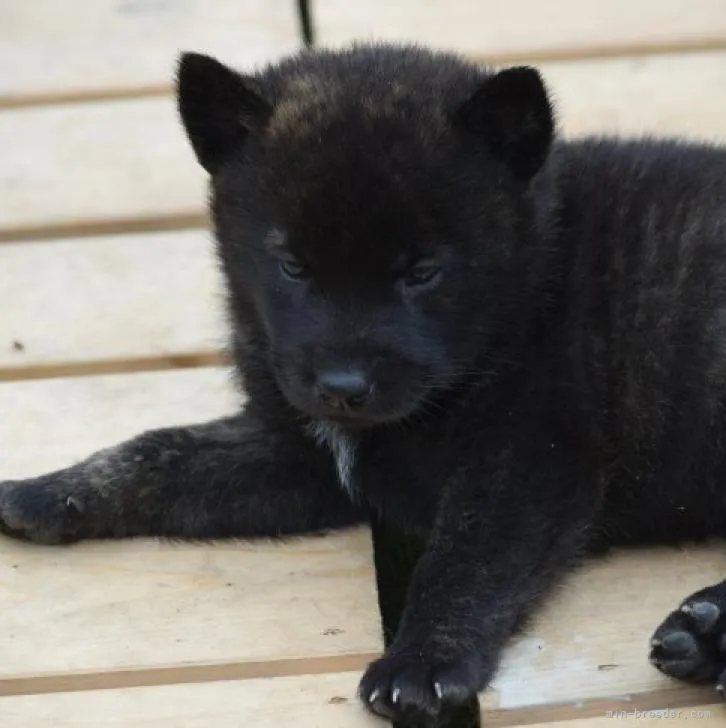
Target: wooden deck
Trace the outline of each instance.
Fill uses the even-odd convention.
[[[204,181],[178,125],[169,86],[175,57],[181,48],[207,51],[241,67],[275,58],[300,44],[293,0],[0,0],[0,426],[0,478],[21,477],[66,464],[90,451],[150,427],[201,420],[230,411],[237,403],[219,353],[224,339],[218,280],[204,223]],[[68,549],[47,549],[4,540],[0,543],[0,724],[5,728],[48,726],[330,728],[376,726],[353,698],[360,670],[381,648],[368,534],[357,532],[288,543],[189,545],[152,542],[86,543]],[[522,60],[540,63],[556,95],[562,128],[570,135],[598,131],[726,138],[726,2],[720,0],[426,0],[313,0],[317,42],[334,45],[354,37],[410,38],[502,63]],[[482,696],[485,725],[603,728],[614,724],[606,711],[673,708],[676,724],[724,723],[726,712],[710,690],[682,686],[659,675],[646,661],[648,636],[661,618],[689,592],[726,576],[724,548],[621,554],[595,562],[574,576],[527,633],[513,643],[492,689]],[[662,720],[635,715],[616,722],[623,726],[663,726]],[[711,716],[688,720],[694,707]]]

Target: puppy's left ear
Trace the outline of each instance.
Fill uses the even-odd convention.
[[[527,181],[536,173],[545,160],[554,135],[554,120],[552,108],[541,77],[535,69],[528,67],[514,67],[500,72],[485,80],[480,87],[454,114],[455,124],[482,137],[489,147],[493,155],[508,164],[518,178]]]
[[[262,129],[272,113],[272,108],[253,87],[251,81],[209,56],[193,53],[184,53],[180,58],[177,76],[177,99],[180,115],[188,137],[199,162],[212,175],[230,154],[243,143],[250,132]]]

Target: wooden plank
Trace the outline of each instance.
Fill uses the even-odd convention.
[[[133,361],[142,358],[171,358],[222,349],[226,345],[222,293],[211,237],[207,231],[193,231],[131,235],[30,244],[20,243],[0,246],[0,309],[6,313],[0,320],[0,369],[22,372],[26,369],[92,361]]]
[[[552,92],[564,136],[579,136],[598,133],[631,136],[651,135],[726,141],[723,119],[726,112],[726,96],[713,93],[714,89],[726,87],[726,53],[709,53],[684,56],[667,56],[601,61],[565,62],[541,64],[542,72]]]
[[[202,421],[234,412],[240,396],[233,392],[230,373],[221,367],[126,375],[114,375],[4,383],[0,383],[0,409],[5,415],[0,421],[0,479],[25,477],[65,466],[95,450],[151,428]]]
[[[314,19],[318,42],[327,45],[340,45],[353,39],[368,38],[411,41],[477,55],[491,59],[532,58],[538,59],[633,53],[644,50],[667,50],[700,47],[712,48],[726,42],[726,5],[720,0],[700,0],[695,4],[686,0],[607,0],[597,3],[583,3],[578,0],[488,0],[485,4],[479,0],[403,0],[395,3],[379,0],[363,3],[351,3],[346,0],[314,0]]]
[[[77,689],[85,685],[109,687],[156,680],[152,671],[163,668],[162,681],[187,683],[221,676],[242,677],[360,668],[379,647],[379,630],[368,532],[356,530],[326,538],[309,538],[287,543],[220,543],[210,546],[162,543],[145,540],[84,543],[72,548],[44,548],[3,539],[0,555],[0,577],[4,626],[0,634],[0,694]],[[67,464],[89,452],[150,427],[207,419],[234,409],[226,370],[201,370],[0,384],[0,459],[3,478],[34,474]]]
[[[527,631],[510,646],[491,690],[483,694],[482,702],[487,725],[514,725],[518,723],[602,715],[606,710],[681,706],[707,702],[713,697],[713,688],[687,687],[662,675],[647,660],[649,638],[657,626],[686,596],[705,586],[723,579],[723,544],[680,549],[664,548],[618,552],[606,558],[592,560],[569,578]]]
[[[0,103],[73,97],[83,93],[136,92],[169,88],[173,76],[177,55],[182,49],[206,52],[246,66],[266,62],[299,46],[296,10],[294,2],[268,2],[264,0],[215,0],[212,11],[206,0],[65,0],[62,12],[58,12],[56,0],[25,0],[0,3]]]
[[[0,148],[4,160],[0,172],[0,239],[54,235],[70,235],[103,229],[135,228],[198,224],[203,217],[205,179],[183,137],[171,99],[148,99],[100,104],[82,104],[63,107],[6,111],[0,115]],[[726,86],[726,52],[610,61],[548,64],[542,67],[555,93],[565,129],[571,134],[606,131],[633,134],[647,130],[658,133],[696,137],[723,137],[726,97],[713,91]]]
[[[0,114],[0,147],[4,162],[0,176],[0,193],[5,201],[0,211],[0,229],[46,226],[73,226],[88,220],[116,220],[121,218],[132,223],[140,218],[155,220],[193,212],[202,215],[207,178],[196,162],[179,123],[173,99],[163,98],[8,111]]]
[[[0,698],[0,711],[4,728],[35,728],[50,724],[56,728],[195,728],[237,728],[246,725],[264,728],[376,728],[386,724],[367,715],[355,697],[357,678],[354,672],[335,674],[281,678],[235,682],[231,681],[192,686],[169,686],[77,693]]]
[[[220,543],[213,545],[172,544],[143,540],[108,543],[91,541],[69,549],[36,547],[3,539],[0,572],[4,622],[0,646],[6,658],[0,668],[0,694],[50,692],[156,683],[190,683],[222,678],[245,678],[359,669],[380,650],[369,536],[363,529],[327,537],[302,539],[285,543]]]

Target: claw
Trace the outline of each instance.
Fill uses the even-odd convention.
[[[72,496],[68,496],[66,500],[66,508],[73,509],[80,514],[82,514],[84,510],[83,504],[76,497]]]
[[[370,704],[372,704],[376,702],[378,698],[380,693],[378,689],[376,687],[371,693],[368,698],[369,705]]]
[[[442,700],[443,696],[443,690],[441,684],[438,682],[434,682],[434,691],[436,695],[439,700]]]

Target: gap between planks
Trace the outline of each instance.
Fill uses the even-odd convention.
[[[82,238],[120,234],[151,232],[177,231],[198,228],[205,228],[209,226],[209,215],[203,208],[200,200],[200,208],[166,215],[158,215],[73,221],[53,224],[23,225],[0,228],[0,243],[31,242],[40,242],[57,239]]]
[[[162,371],[178,369],[203,368],[215,367],[228,364],[228,359],[221,351],[208,351],[117,359],[41,364],[0,368],[0,382],[101,375]]]
[[[726,50],[726,38],[711,39],[697,39],[672,42],[656,42],[632,44],[600,45],[525,52],[521,51],[486,53],[481,52],[465,54],[476,62],[494,66],[559,62],[573,62],[585,60],[609,60],[631,57],[635,58],[654,55],[672,55],[684,53],[706,53]],[[169,96],[173,93],[173,84],[162,84],[142,85],[134,87],[112,87],[101,89],[81,89],[7,96],[0,96],[0,110],[19,109],[43,106],[128,100]]]
[[[72,692],[181,684],[194,684],[234,680],[245,680],[359,671],[363,670],[369,662],[379,657],[379,653],[357,653],[325,656],[291,658],[271,660],[204,663],[159,667],[127,668],[99,671],[66,672],[46,675],[22,675],[0,678],[0,697],[44,694],[62,692]]]

